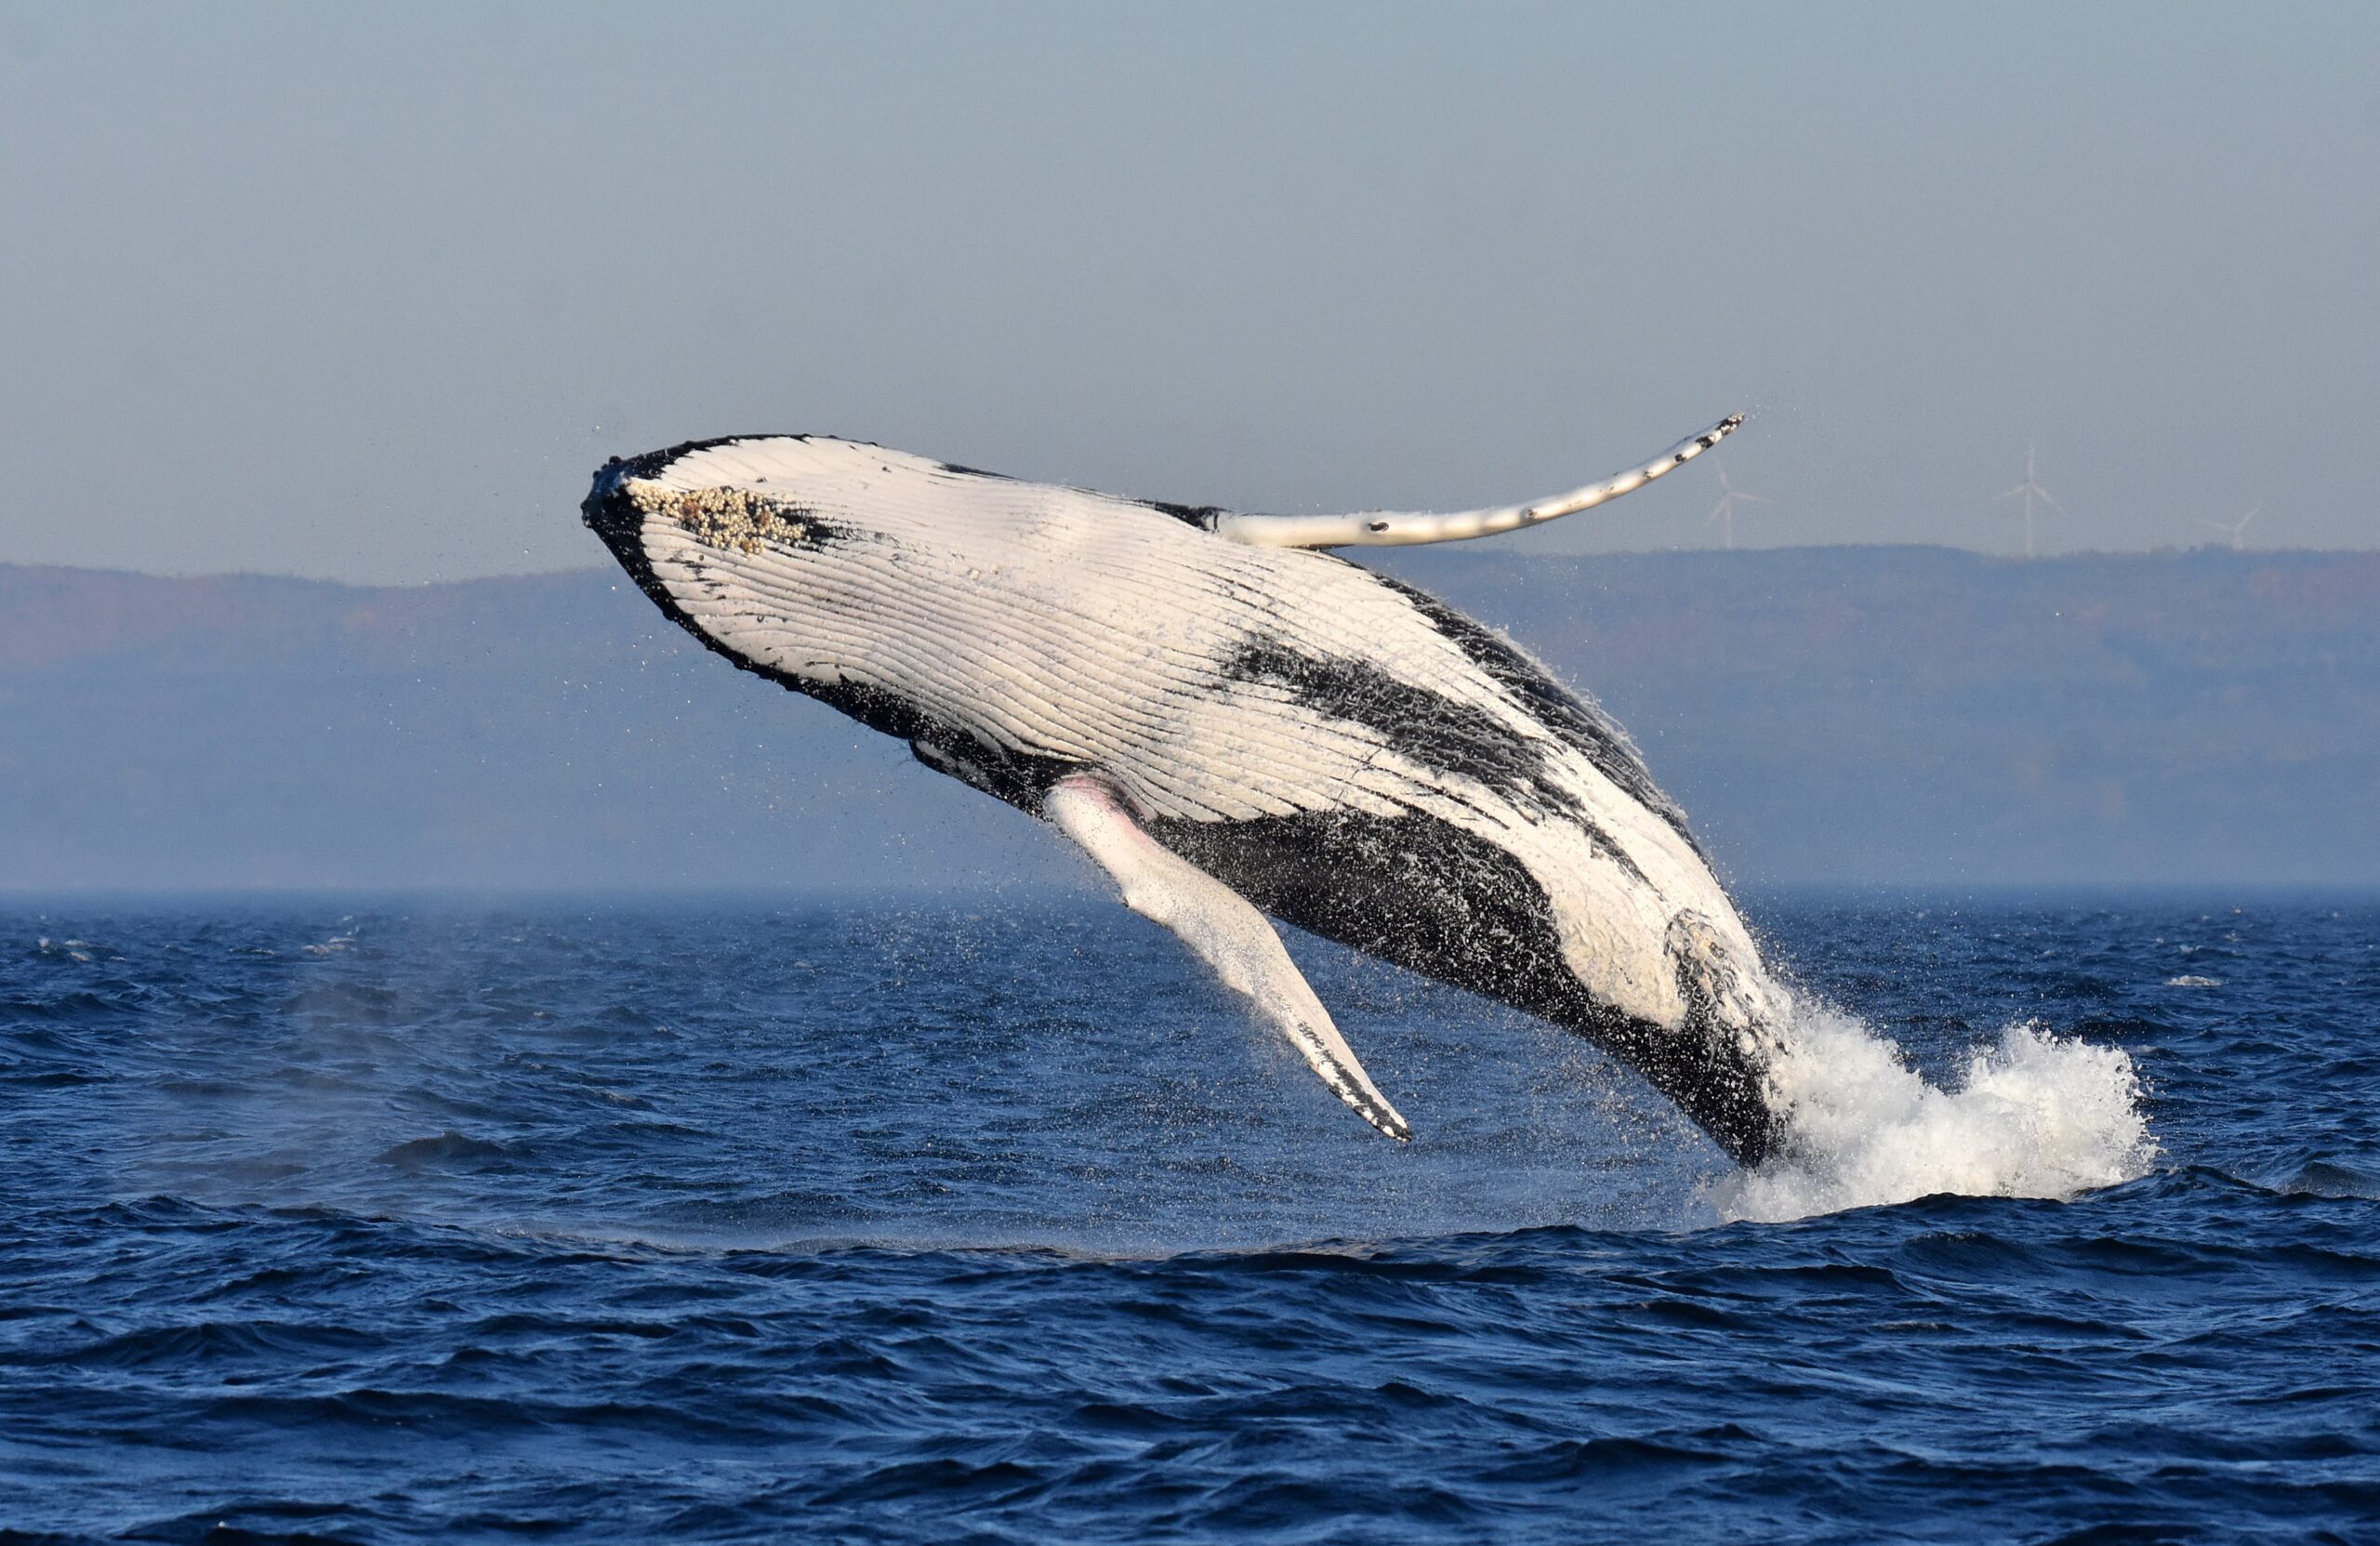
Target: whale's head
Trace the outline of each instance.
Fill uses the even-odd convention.
[[[829,521],[803,493],[800,462],[789,466],[779,445],[808,453],[816,443],[797,437],[773,437],[767,442],[738,440],[695,443],[610,461],[598,470],[581,509],[584,522],[641,584],[650,580],[655,562],[689,565],[710,560],[728,569],[747,568],[768,548],[815,552],[857,539],[882,543],[895,535],[890,530],[866,530],[854,521],[851,510],[870,509],[866,502],[845,506]],[[849,462],[849,452],[876,449],[833,441],[843,456],[803,459]],[[897,518],[900,509],[887,504],[884,513]],[[774,455],[759,455],[758,446],[769,446]]]
[[[1149,587],[1092,580],[1120,552],[1158,577],[1201,552],[1233,551],[1184,513],[1064,487],[1017,481],[859,442],[798,434],[701,442],[611,461],[598,470],[581,508],[584,522],[664,614],[741,667],[822,700],[888,733],[939,744],[963,720],[962,738],[1010,746],[1026,732],[991,721],[1021,715],[1037,724],[1067,711],[1067,678],[1054,664],[1086,652],[1114,652],[1144,619]]]
[[[853,442],[772,435],[697,443],[610,461],[597,471],[580,510],[584,522],[663,614],[740,667],[826,702],[885,733],[913,739],[932,729],[916,698],[886,667],[920,649],[945,662],[965,652],[965,641],[933,621],[951,575],[964,574],[965,523],[933,508],[926,469],[943,466]]]

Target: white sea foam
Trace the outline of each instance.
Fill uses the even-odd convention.
[[[1724,1218],[1778,1221],[1938,1194],[2065,1198],[2146,1174],[2158,1154],[2142,1106],[2139,1077],[2125,1051],[2058,1037],[2029,1022],[2007,1027],[1992,1046],[1973,1050],[1951,1088],[1933,1086],[1906,1065],[1899,1049],[1848,1015],[1805,1008],[1796,1014],[1795,1051],[1777,1067],[1778,1083],[1793,1108],[1791,1154],[1718,1184],[1711,1197]]]

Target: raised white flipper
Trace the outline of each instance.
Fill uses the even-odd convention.
[[[1216,535],[1247,546],[1291,548],[1413,545],[1474,538],[1515,530],[1583,510],[1635,490],[1699,455],[1739,427],[1743,416],[1736,414],[1673,446],[1650,462],[1567,493],[1519,505],[1443,513],[1382,511],[1316,516],[1223,514],[1214,524]]]
[[[1117,881],[1128,907],[1173,932],[1284,1035],[1332,1091],[1379,1130],[1399,1141],[1410,1140],[1410,1127],[1372,1082],[1262,913],[1236,892],[1157,843],[1141,826],[1109,786],[1094,777],[1076,776],[1061,780],[1044,799],[1044,813]]]

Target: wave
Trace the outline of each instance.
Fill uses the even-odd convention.
[[[2138,1072],[2125,1050],[2057,1036],[2032,1021],[2011,1024],[1991,1046],[1972,1050],[1957,1080],[1947,1089],[1930,1083],[1907,1065],[1901,1049],[1854,1017],[1820,1007],[1798,1005],[1792,1052],[1776,1066],[1776,1079],[1791,1109],[1785,1151],[1778,1159],[1714,1184],[1710,1198],[1724,1220],[1778,1222],[1941,1194],[2061,1199],[2136,1179],[2150,1169],[2160,1151],[2149,1129]]]

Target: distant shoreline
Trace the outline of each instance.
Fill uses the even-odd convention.
[[[658,892],[1070,888],[1084,882],[1038,825],[917,765],[906,748],[706,655],[608,571],[592,569],[392,588],[257,575],[182,579],[0,564],[0,896],[173,892]],[[1733,887],[2128,888],[2369,886],[2380,872],[2380,552],[2181,550],[2016,560],[1922,546],[1697,550],[1556,559],[1461,546],[1374,555],[1380,566],[1501,628],[1618,716]]]

